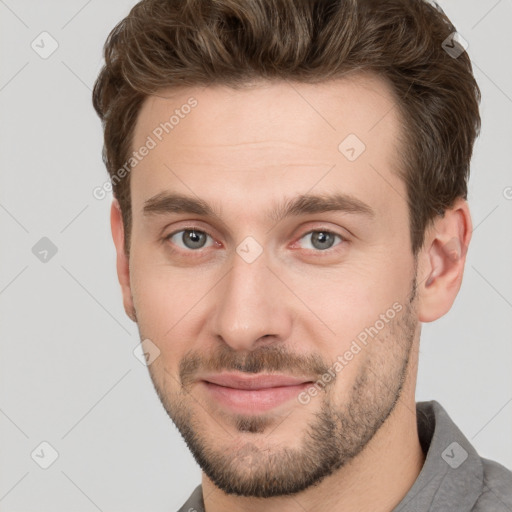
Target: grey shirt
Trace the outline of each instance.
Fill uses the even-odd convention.
[[[467,439],[454,423],[440,404],[434,401],[416,403],[419,440],[426,457],[423,468],[412,487],[393,512],[512,512],[512,472],[496,462],[480,457]],[[178,512],[205,512],[201,485],[199,485]]]

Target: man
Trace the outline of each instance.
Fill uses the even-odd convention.
[[[460,288],[472,227],[467,202],[467,180],[473,144],[480,126],[478,89],[468,56],[456,41],[455,29],[440,9],[422,0],[308,0],[142,0],[112,32],[105,46],[105,65],[94,87],[94,105],[105,126],[104,159],[114,187],[111,221],[125,310],[138,327],[155,389],[203,472],[202,481],[181,511],[427,511],[512,511],[512,473],[499,464],[480,457],[438,402],[414,402],[421,323],[434,321],[449,311]]]

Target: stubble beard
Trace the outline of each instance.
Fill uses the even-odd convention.
[[[364,449],[393,411],[400,398],[407,375],[418,322],[415,312],[416,278],[414,278],[410,299],[403,310],[363,350],[372,350],[371,355],[361,367],[352,387],[352,392],[343,403],[336,403],[333,385],[311,401],[311,405],[320,399],[321,405],[301,430],[299,448],[280,446],[272,441],[272,434],[290,425],[295,430],[297,425],[293,412],[283,420],[271,415],[232,415],[229,420],[230,426],[226,425],[226,415],[214,417],[206,412],[207,406],[202,406],[191,394],[191,382],[181,378],[179,391],[168,391],[176,388],[178,378],[155,364],[148,368],[156,391],[166,411],[178,429],[199,466],[212,482],[225,493],[248,497],[266,498],[296,494],[321,481],[345,465]],[[214,361],[221,367],[256,373],[264,369],[277,371],[292,367],[294,363],[279,365],[277,361],[284,363],[287,354],[271,350],[248,353],[242,361],[236,353],[224,352],[224,358]],[[223,437],[227,438],[226,445],[215,445],[218,439]],[[319,360],[301,362],[310,368]],[[211,432],[212,426],[219,431],[214,437]],[[236,449],[228,442],[236,438]],[[300,433],[291,433],[285,438],[296,437]],[[332,383],[343,377],[343,370]],[[192,364],[200,362],[197,355]],[[227,433],[230,428],[236,432]]]

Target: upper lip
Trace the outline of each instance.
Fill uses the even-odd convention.
[[[304,383],[311,382],[311,379],[278,374],[267,374],[251,375],[236,373],[209,374],[201,379],[214,384],[226,387],[238,389],[264,389],[268,388],[299,385]]]

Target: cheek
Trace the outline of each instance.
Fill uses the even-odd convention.
[[[168,346],[178,349],[182,337],[183,328],[190,325],[190,318],[194,317],[195,308],[201,296],[205,294],[207,290],[202,280],[198,279],[190,279],[174,269],[160,265],[153,265],[147,264],[148,258],[134,256],[134,260],[131,270],[131,286],[133,299],[140,331],[145,336],[161,346],[161,350],[166,350]]]
[[[307,317],[311,330],[315,326],[325,332],[335,342],[337,350],[341,350],[364,329],[371,326],[396,303],[404,306],[410,292],[413,271],[402,261],[400,270],[391,257],[383,255],[375,259],[362,258],[356,263],[352,263],[333,269],[312,269],[299,272],[284,269],[281,274],[289,287],[300,298],[302,305],[301,310],[308,309]],[[391,260],[393,265],[388,264]]]

